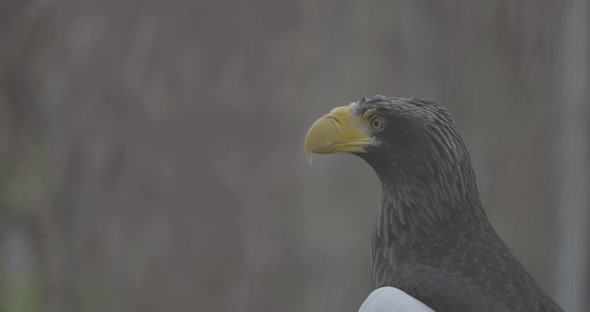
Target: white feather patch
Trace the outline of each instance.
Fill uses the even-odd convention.
[[[392,287],[382,287],[373,291],[363,303],[358,312],[435,312],[423,303],[399,289]]]
[[[353,102],[349,104],[349,106],[352,112],[356,114],[358,114],[358,111],[360,107],[358,103],[359,102]]]

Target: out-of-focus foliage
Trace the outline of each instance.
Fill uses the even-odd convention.
[[[365,94],[424,97],[445,104],[455,118],[472,155],[485,208],[495,228],[543,286],[552,294],[557,294],[555,272],[559,257],[559,234],[555,221],[559,175],[555,149],[560,139],[556,117],[561,113],[559,58],[568,1],[276,1],[71,1],[59,0],[27,1],[9,0],[0,5],[0,310],[19,311],[355,311],[369,292],[371,234],[380,192],[380,183],[367,165],[351,156],[335,155],[314,158],[314,167],[309,167],[303,154],[302,141],[309,124],[333,107],[353,101]],[[590,124],[589,105],[577,112]],[[589,72],[588,62],[578,70]],[[587,164],[580,174],[589,175]]]

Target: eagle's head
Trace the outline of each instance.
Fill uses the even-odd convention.
[[[446,222],[459,216],[484,220],[484,215],[468,153],[455,124],[445,108],[433,102],[416,99],[373,96],[364,98],[348,105],[335,108],[315,122],[308,131],[305,142],[305,152],[309,159],[312,153],[323,154],[343,152],[352,153],[362,158],[374,169],[383,185],[382,211],[395,211],[400,216],[397,221],[405,224],[414,218],[416,224],[436,222]]]
[[[364,98],[347,106],[338,107],[316,121],[307,134],[305,145],[305,153],[310,160],[312,153],[323,154],[341,152],[348,152],[358,155],[371,165],[383,180],[385,174],[389,175],[411,170],[420,175],[432,173],[439,170],[453,170],[454,165],[464,162],[468,157],[463,143],[454,123],[445,108],[435,103],[417,99],[396,98],[380,96],[362,97]]]

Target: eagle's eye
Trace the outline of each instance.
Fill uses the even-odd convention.
[[[383,120],[378,116],[375,115],[370,118],[369,125],[370,129],[375,132],[378,131],[382,130],[384,126]]]
[[[370,108],[372,109],[368,109],[363,115],[363,118],[367,120],[369,124],[369,128],[372,132],[376,132],[382,130],[384,127],[384,120],[380,117],[375,108]]]

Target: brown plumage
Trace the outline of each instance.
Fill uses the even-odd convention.
[[[455,124],[445,109],[435,103],[416,99],[405,99],[374,96],[334,110],[314,124],[306,141],[306,152],[310,155],[310,150],[316,153],[353,152],[372,166],[382,183],[382,199],[375,226],[373,244],[373,288],[392,286],[400,289],[438,311],[524,311],[537,312],[562,310],[543,290],[495,232],[490,224],[482,207],[470,158]]]
[[[385,122],[384,130],[374,134],[375,144],[365,147],[367,153],[357,154],[373,167],[382,182],[383,192],[374,232],[373,249],[373,287],[392,286],[399,288],[438,311],[563,311],[560,307],[546,294],[499,237],[488,221],[481,204],[473,170],[468,153],[453,121],[445,109],[434,103],[416,99],[403,99],[375,96],[358,102],[357,115],[374,107]]]

